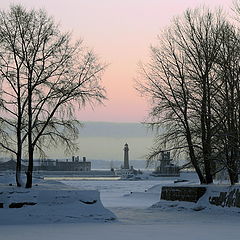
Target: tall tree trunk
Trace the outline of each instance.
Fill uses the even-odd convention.
[[[238,174],[237,159],[237,155],[236,150],[232,149],[231,152],[231,155],[229,159],[228,166],[228,171],[231,184],[232,185],[236,184],[237,182],[238,184]],[[232,148],[232,146],[230,147]]]
[[[226,114],[227,112],[227,128],[226,137],[227,135],[226,142],[226,153],[225,151],[226,156],[228,173],[231,185],[233,185],[238,182],[238,169],[237,165],[238,159],[238,133],[237,124],[238,120],[235,116],[236,103],[235,98],[235,86],[233,77],[229,72],[229,78],[225,78],[229,81],[226,81],[225,86],[226,97],[227,109]]]
[[[210,126],[210,120],[208,115],[210,114],[208,111],[209,104],[207,98],[207,93],[209,86],[207,86],[207,82],[206,79],[203,79],[203,95],[202,99],[201,116],[201,125],[202,139],[203,157],[205,173],[205,182],[206,184],[210,184],[213,182],[213,178],[211,172],[211,145]]]
[[[17,100],[18,104],[17,105],[18,112],[17,123],[17,150],[16,159],[16,180],[17,186],[20,187],[22,186],[21,173],[21,167],[22,149],[22,137],[21,133],[22,129],[22,117],[21,100],[21,93],[20,80],[19,71],[17,71],[17,80],[18,78],[17,84],[18,92],[17,97],[18,95]]]
[[[212,110],[211,103],[211,88],[210,84],[209,77],[207,77],[207,103],[206,113],[207,111],[206,120],[206,128],[207,132],[206,141],[207,145],[206,150],[207,150],[206,155],[206,183],[209,184],[213,183],[213,176],[212,165],[213,167],[212,160],[212,132],[211,127],[212,121],[212,117],[211,108]]]
[[[20,157],[18,153],[17,157],[16,168],[16,175],[15,175],[17,187],[21,187],[22,186],[21,175],[21,155]]]
[[[235,99],[235,85],[233,84],[231,84],[231,103],[229,107],[230,107],[230,114],[231,118],[230,125],[230,134],[229,139],[230,137],[231,153],[231,157],[230,166],[231,166],[229,174],[230,180],[232,185],[233,185],[238,182],[238,144],[237,139],[238,141],[237,130],[237,119],[235,118],[235,114],[234,112],[236,108]]]
[[[18,125],[17,134],[17,147],[16,164],[16,183],[18,187],[21,187],[22,186],[21,173],[21,164],[22,152],[21,135],[21,131],[19,126]],[[21,121],[20,119],[19,121]]]
[[[194,152],[194,149],[192,145],[193,144],[189,145],[189,153],[191,161],[192,164],[199,178],[201,184],[207,183],[206,182],[206,181],[199,166]]]
[[[28,80],[28,158],[29,156],[28,163],[28,169],[26,173],[27,177],[26,188],[31,188],[32,186],[32,181],[33,163],[33,158],[34,148],[32,142],[32,78],[30,77]],[[29,75],[31,76],[31,74]]]
[[[198,161],[197,161],[193,145],[191,132],[189,127],[188,122],[187,114],[185,111],[184,120],[185,118],[186,130],[186,137],[188,145],[190,159],[193,166],[199,178],[201,184],[207,183],[206,182],[206,181],[199,166]]]
[[[28,155],[29,153],[29,157],[28,168],[26,174],[27,178],[26,185],[25,187],[27,188],[31,188],[32,186],[32,180],[33,164],[33,155],[34,151],[32,147],[29,147],[29,151]]]

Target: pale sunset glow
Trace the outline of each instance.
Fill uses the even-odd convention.
[[[1,9],[8,9],[11,3],[19,3],[28,8],[43,8],[60,23],[62,29],[68,31],[72,31],[74,38],[80,38],[84,40],[85,44],[96,52],[102,61],[109,64],[103,76],[103,83],[107,91],[107,95],[109,100],[105,102],[105,106],[98,106],[93,110],[89,107],[76,113],[80,121],[98,121],[121,122],[141,122],[146,119],[148,106],[145,99],[141,98],[134,88],[134,79],[137,75],[139,61],[147,61],[149,54],[149,46],[156,43],[156,38],[163,28],[170,24],[172,18],[177,15],[182,14],[184,10],[204,5],[213,8],[220,6],[231,13],[232,1],[228,0],[218,1],[220,0],[170,0],[166,1],[160,0],[70,0],[44,0],[40,1],[24,0],[1,0]]]

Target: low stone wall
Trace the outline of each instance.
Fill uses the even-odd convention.
[[[240,190],[239,188],[231,187],[233,188],[228,190],[230,191],[225,192],[222,191],[217,194],[217,196],[210,196],[209,198],[209,202],[214,205],[219,206],[226,207],[224,206],[231,207],[236,207],[240,208]]]
[[[206,188],[204,187],[189,187],[175,186],[164,186],[163,188],[162,186],[161,199],[171,201],[179,201],[196,202],[203,196],[206,191]]]
[[[177,201],[198,202],[198,201],[205,193],[205,198],[207,199],[210,204],[218,206],[227,207],[236,207],[240,208],[240,186],[217,186],[210,185],[212,186],[166,186],[162,187],[161,199],[164,200],[173,201]]]

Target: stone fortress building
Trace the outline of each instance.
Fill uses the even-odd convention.
[[[180,171],[179,167],[173,164],[170,156],[170,152],[168,151],[162,151],[160,155],[160,157],[157,162],[157,165],[154,172],[151,174],[154,176],[163,177],[167,177],[180,176]]]
[[[67,158],[65,161],[53,160],[47,160],[43,161],[38,170],[60,171],[83,171],[88,172],[86,171],[91,171],[91,162],[86,160],[86,157],[83,157],[83,159],[81,162],[79,156],[72,156],[72,160],[70,162]]]

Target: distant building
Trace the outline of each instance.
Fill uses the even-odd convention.
[[[124,146],[124,160],[123,164],[120,169],[117,169],[114,171],[116,176],[120,176],[122,179],[126,179],[131,178],[140,173],[140,172],[134,169],[133,166],[129,167],[129,148],[127,142]]]
[[[40,170],[59,171],[91,171],[91,163],[90,161],[86,161],[86,157],[83,157],[83,161],[80,161],[80,160],[79,156],[72,156],[72,161],[68,161],[68,159],[65,161],[61,161],[57,160],[55,161],[51,160],[47,160],[43,162],[39,169]]]
[[[129,148],[127,142],[124,146],[124,164],[123,168],[125,169],[129,169]]]
[[[47,159],[43,159],[45,160],[42,160],[40,167],[41,169],[41,167],[46,169],[51,168],[56,166],[56,162],[59,160]]]
[[[83,171],[88,172],[86,171],[91,171],[91,163],[90,161],[86,161],[86,157],[83,157],[83,161],[80,161],[80,160],[79,156],[72,156],[72,161],[68,161],[68,159],[64,161],[49,159],[43,160],[39,165],[39,161],[34,161],[34,171],[42,170],[45,171],[45,170],[50,171]],[[0,171],[12,170],[15,171],[16,169],[16,161],[14,160],[8,160],[10,161],[0,162]],[[27,166],[26,165],[22,165],[21,169],[22,171],[26,171],[27,170]],[[21,161],[24,162],[26,161]]]
[[[167,177],[176,176],[180,176],[180,172],[179,167],[171,163],[172,159],[170,157],[170,152],[166,151],[162,151],[159,159],[157,163],[157,165],[154,172],[151,174],[154,176]]]
[[[8,160],[10,161],[2,162],[0,164],[0,171],[13,170],[17,169],[16,168],[16,161],[12,160]]]
[[[15,171],[16,169],[16,161],[12,159],[11,160],[3,162],[0,162],[0,171],[6,171],[10,170]],[[22,165],[21,166],[22,171],[24,171],[28,168],[26,166]]]

